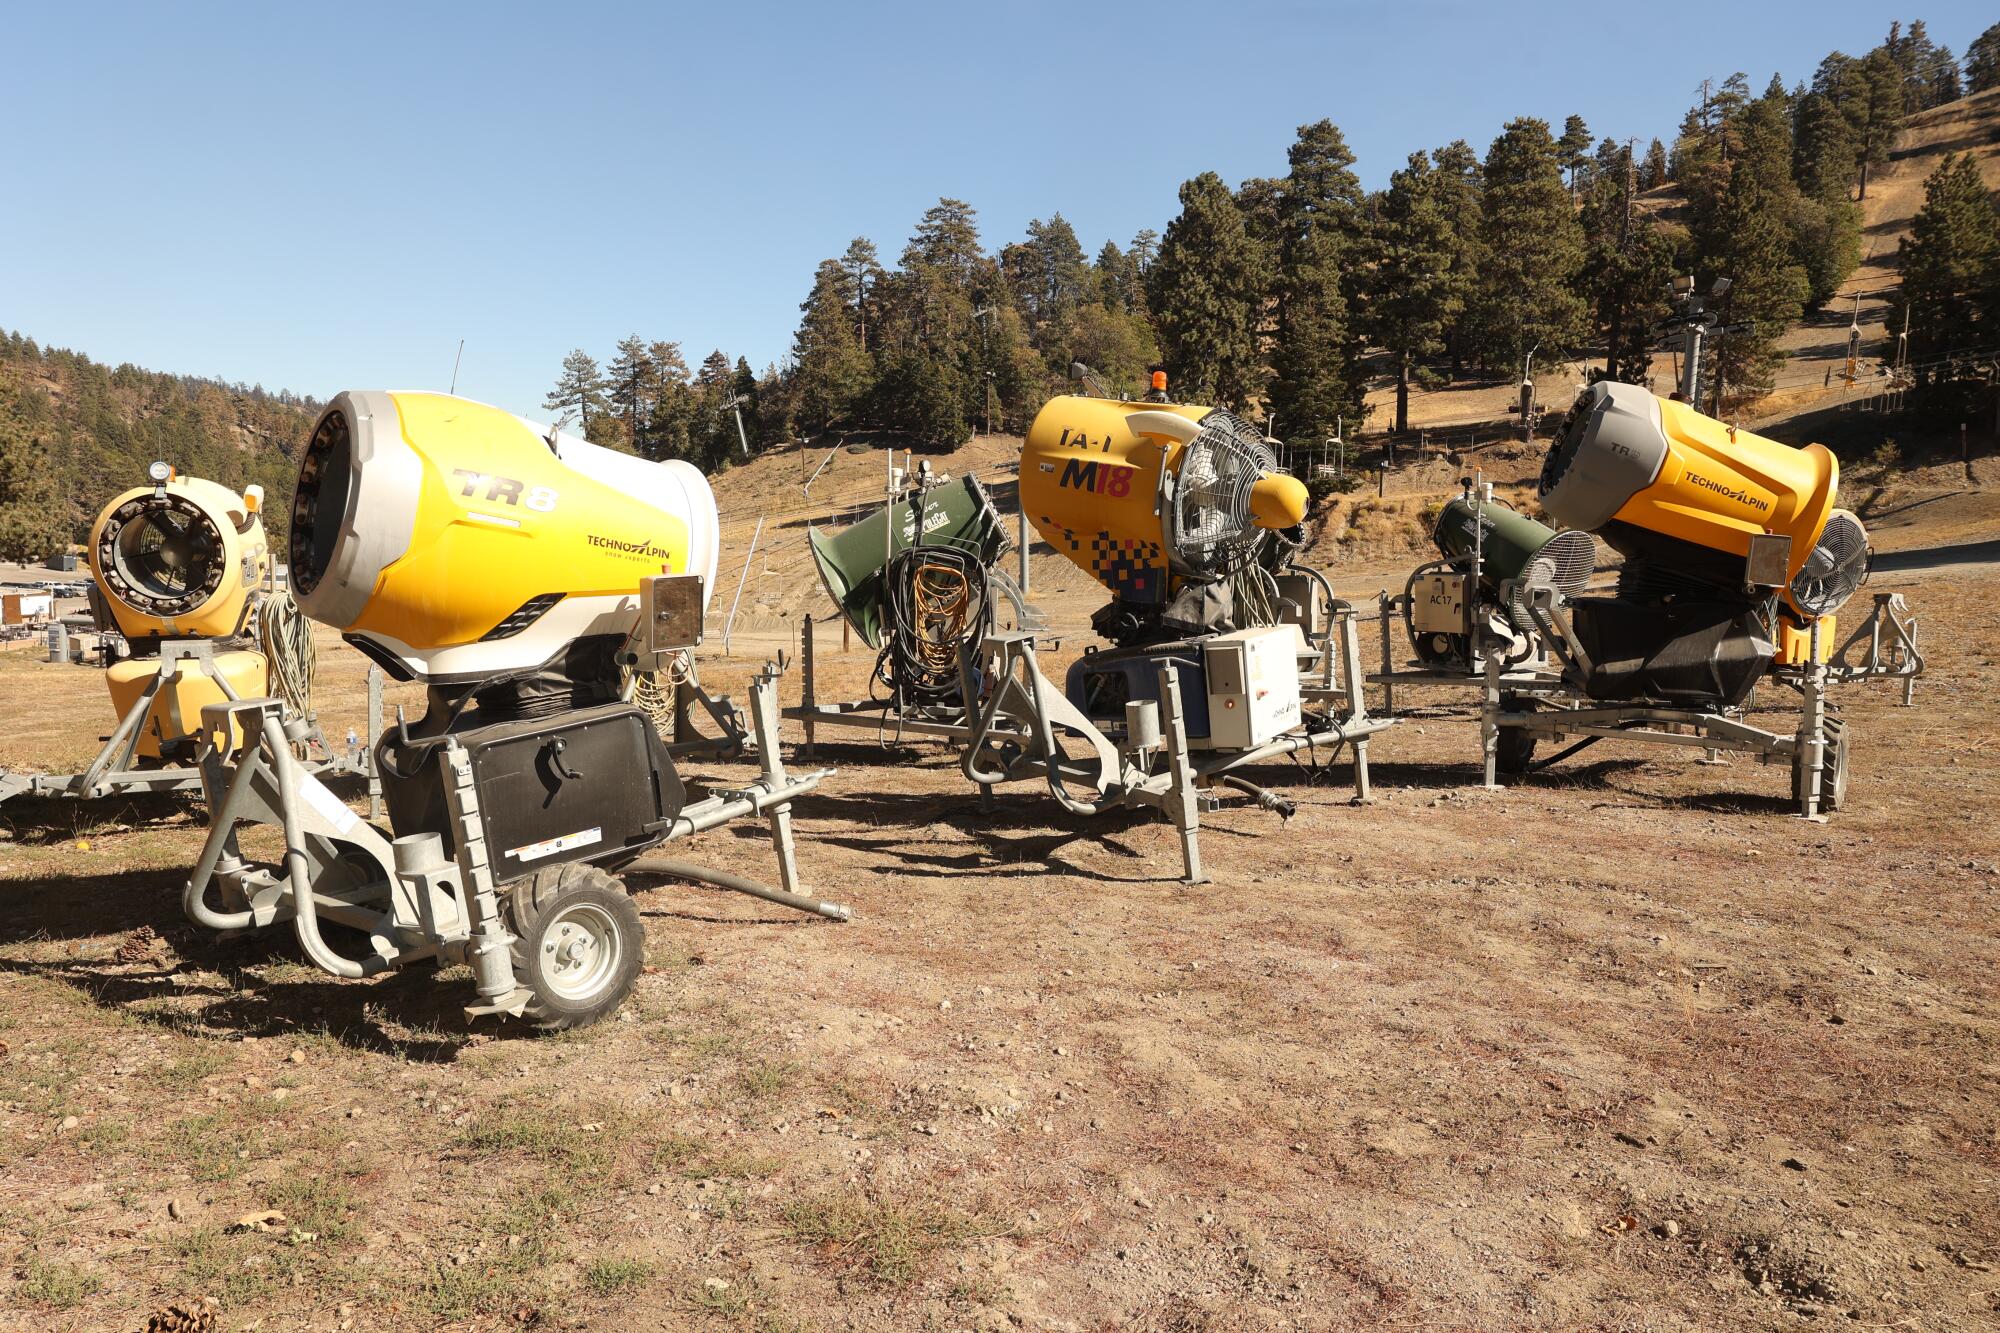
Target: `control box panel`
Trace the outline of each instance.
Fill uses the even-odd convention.
[[[1306,645],[1297,624],[1281,624],[1218,635],[1203,642],[1209,724],[1206,744],[1192,742],[1201,749],[1236,750],[1255,748],[1302,724],[1302,712],[1298,660]]]
[[[1458,635],[1468,634],[1467,591],[1469,576],[1461,574],[1431,574],[1418,577],[1411,588],[1411,623],[1416,632]]]

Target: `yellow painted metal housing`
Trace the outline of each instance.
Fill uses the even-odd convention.
[[[1042,538],[1113,593],[1142,602],[1165,601],[1175,584],[1169,539],[1159,504],[1163,477],[1178,473],[1186,442],[1196,435],[1199,422],[1215,409],[1206,406],[1136,402],[1076,396],[1050,398],[1034,419],[1024,440],[1019,479],[1022,508]],[[1249,506],[1256,525],[1281,529],[1302,522],[1306,506],[1306,487],[1286,474],[1268,473],[1253,487]]]
[[[642,576],[689,568],[689,528],[680,518],[562,466],[543,439],[511,412],[440,394],[395,393],[403,438],[423,462],[416,517],[408,551],[384,570],[363,613],[341,629],[380,634],[405,644],[441,647],[476,642],[532,596],[559,591],[570,597],[632,597]]]
[[[1821,617],[1815,622],[1819,632],[1818,652],[1812,653],[1812,630],[1810,626],[1802,627],[1782,618],[1778,623],[1776,651],[1773,661],[1776,666],[1794,666],[1805,665],[1812,660],[1823,663],[1829,660],[1835,648],[1837,629],[1837,617],[1831,613]]]
[[[1826,447],[1814,443],[1798,449],[1727,425],[1678,402],[1660,399],[1659,412],[1669,450],[1656,480],[1629,499],[1616,513],[1617,520],[1734,555],[1748,556],[1752,537],[1772,532],[1792,538],[1788,582],[1803,567],[1835,506],[1839,479],[1838,461]]]
[[[135,752],[140,758],[161,759],[166,746],[199,733],[201,707],[226,700],[225,692],[195,663],[183,660],[172,664],[179,669],[175,678],[161,685],[142,722]],[[267,661],[261,653],[245,650],[215,652],[213,666],[239,698],[262,697],[268,693]],[[106,673],[113,709],[121,719],[136,702],[163,664],[155,657],[116,662]],[[232,743],[240,742],[240,736],[232,736]]]
[[[253,598],[270,571],[265,532],[256,509],[243,495],[204,479],[175,477],[162,485],[141,486],[122,493],[105,506],[95,521],[85,550],[90,569],[120,632],[128,639],[229,637],[243,632],[253,606]],[[200,530],[204,544],[212,540],[217,549],[208,563],[214,572],[213,586],[171,587],[136,573],[139,562],[130,555],[159,512],[170,509]]]

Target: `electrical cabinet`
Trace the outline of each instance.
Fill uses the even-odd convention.
[[[1202,641],[1207,692],[1208,732],[1205,749],[1242,750],[1261,745],[1298,726],[1302,720],[1298,659],[1305,646],[1298,625],[1284,624],[1225,633]]]
[[[1432,574],[1417,578],[1411,590],[1411,619],[1413,627],[1420,634],[1464,635],[1469,633],[1467,614],[1467,592],[1468,576],[1461,574]]]

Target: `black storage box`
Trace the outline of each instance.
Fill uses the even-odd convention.
[[[554,717],[494,723],[451,733],[469,752],[489,859],[496,881],[504,883],[547,866],[572,860],[617,864],[660,842],[687,800],[684,787],[648,715],[623,703],[561,713]],[[381,746],[384,793],[395,833],[436,832],[443,834],[448,852],[456,853],[456,840],[445,801],[442,738],[427,738],[399,746],[391,735]]]

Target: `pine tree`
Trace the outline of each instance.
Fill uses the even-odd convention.
[[[1962,69],[1968,90],[1975,94],[2000,86],[2000,23],[1995,23],[1983,31],[1968,47]]]
[[[562,372],[553,388],[545,398],[544,408],[560,412],[574,411],[578,417],[577,427],[587,438],[594,415],[604,411],[606,385],[596,360],[582,349],[575,349],[563,359]]]
[[[1794,121],[1794,148],[1793,177],[1799,188],[1808,198],[1826,203],[1848,201],[1858,165],[1859,147],[1853,128],[1832,97],[1821,91],[1810,91],[1798,100]]]
[[[884,277],[874,242],[865,237],[855,237],[840,261],[851,285],[857,343],[864,352],[869,349],[869,311],[871,298],[878,296],[880,280]]]
[[[1101,248],[1093,267],[1092,277],[1096,301],[1109,309],[1129,314],[1143,314],[1145,307],[1142,274],[1132,255],[1120,249],[1115,242],[1107,240]]]
[[[1531,351],[1547,364],[1559,361],[1585,334],[1584,304],[1575,291],[1575,277],[1583,259],[1583,235],[1561,176],[1557,148],[1546,123],[1533,117],[1511,120],[1490,148],[1483,169],[1483,263],[1469,309],[1479,351],[1487,364],[1511,366]]]
[[[653,393],[652,409],[639,443],[639,451],[643,456],[657,460],[673,458],[690,459],[696,454],[693,442],[693,423],[694,411],[689,370],[678,342],[656,341],[647,347]]]
[[[1949,47],[1940,45],[1937,49],[1935,61],[1927,77],[1925,103],[1926,107],[1937,107],[1960,99],[1963,95],[1963,84],[1960,66]]]
[[[1449,320],[1442,336],[1453,375],[1460,373],[1467,359],[1473,355],[1473,332],[1465,314],[1483,261],[1483,169],[1475,151],[1462,139],[1432,152],[1432,160],[1436,170],[1430,186],[1438,207],[1448,223],[1452,235],[1449,274],[1458,297],[1456,314]]]
[[[2000,216],[1987,189],[1973,153],[1948,155],[1925,181],[1925,200],[1898,252],[1904,277],[1901,293],[1890,314],[1890,327],[1902,328],[1907,310],[1911,363],[1920,365],[1990,346],[2000,333]],[[1925,370],[1925,380],[1947,377]]]
[[[1798,239],[1792,229],[1799,196],[1791,177],[1792,155],[1785,99],[1766,97],[1742,109],[1737,127],[1740,152],[1721,179],[1721,187],[1692,205],[1692,241],[1699,275],[1730,277],[1732,284],[1719,313],[1739,330],[1716,338],[1705,352],[1716,377],[1708,382],[1744,393],[1767,389],[1779,359],[1774,342],[1799,317],[1810,292],[1807,274],[1798,260]]]
[[[942,197],[937,204],[925,212],[901,259],[903,271],[928,270],[940,276],[952,287],[963,294],[971,291],[984,258],[979,239],[976,211],[966,202]]]
[[[1665,300],[1673,273],[1674,238],[1662,227],[1636,215],[1633,202],[1637,171],[1602,171],[1593,182],[1579,219],[1585,235],[1587,260],[1581,271],[1581,291],[1591,305],[1605,341],[1606,361],[1603,377],[1629,383],[1649,382],[1653,325],[1667,313]]]
[[[1878,48],[1860,61],[1834,51],[1823,60],[1813,82],[1813,90],[1827,96],[1847,121],[1855,144],[1858,175],[1858,198],[1865,200],[1869,166],[1885,163],[1904,116],[1903,72],[1887,48]]]
[[[839,259],[820,263],[811,294],[801,308],[803,317],[794,342],[794,373],[800,422],[810,430],[825,430],[847,422],[873,386],[872,367],[859,344],[849,293],[849,275]]]
[[[636,333],[617,343],[617,355],[606,369],[610,412],[622,426],[626,444],[632,451],[642,453],[644,429],[651,416],[657,390],[655,367],[646,344]]]
[[[1649,191],[1667,184],[1669,180],[1667,154],[1661,140],[1655,137],[1651,141],[1639,172],[1639,188],[1643,191]]]
[[[1557,149],[1561,166],[1569,173],[1569,186],[1573,194],[1576,190],[1578,173],[1589,162],[1588,155],[1591,146],[1592,136],[1582,116],[1573,114],[1566,118],[1563,134],[1557,142]]]
[[[1141,278],[1145,277],[1158,253],[1159,243],[1158,233],[1148,227],[1138,232],[1127,249],[1127,253]]]
[[[1372,235],[1374,262],[1365,324],[1375,341],[1388,351],[1396,367],[1395,431],[1407,431],[1409,389],[1415,367],[1444,349],[1444,337],[1463,304],[1463,285],[1453,280],[1452,265],[1456,240],[1451,221],[1439,204],[1437,177],[1427,153],[1412,153],[1405,167],[1391,175],[1388,188],[1381,197]]]
[[[1179,192],[1182,211],[1169,226],[1148,276],[1148,296],[1155,315],[1162,354],[1180,399],[1241,408],[1258,395],[1260,360],[1253,333],[1255,309],[1264,288],[1257,254],[1230,189],[1211,171],[1184,182]]]
[[[1890,32],[1882,47],[1900,71],[1904,114],[1911,114],[1956,98],[1957,70],[1949,50],[1931,43],[1924,20],[1915,19],[1905,33],[1898,22],[1892,21]]]
[[[1030,220],[1025,241],[1004,248],[1000,266],[1013,291],[1015,302],[1028,319],[1033,343],[1046,354],[1060,349],[1067,341],[1070,319],[1091,292],[1090,271],[1081,245],[1071,225],[1058,212],[1048,221]]]
[[[1315,443],[1333,434],[1341,419],[1359,425],[1364,410],[1362,344],[1357,316],[1362,298],[1363,192],[1352,167],[1355,160],[1339,129],[1327,120],[1301,126],[1288,155],[1290,170],[1279,191],[1274,362],[1269,404],[1286,439]]]

